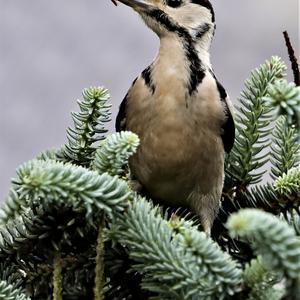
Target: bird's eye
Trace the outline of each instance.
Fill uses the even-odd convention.
[[[167,5],[174,8],[178,7],[182,4],[182,0],[167,0]]]

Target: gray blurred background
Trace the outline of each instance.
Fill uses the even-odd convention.
[[[42,150],[60,146],[66,141],[65,128],[71,124],[70,111],[77,110],[76,99],[81,97],[81,89],[85,87],[103,85],[109,88],[114,112],[113,119],[118,107],[133,79],[149,64],[156,53],[159,39],[146,27],[135,13],[122,5],[116,8],[109,0],[33,0],[29,1],[19,0],[0,0],[0,171],[0,202],[8,191],[11,177],[15,176],[15,168],[21,163],[32,158]],[[219,80],[224,84],[232,99],[236,100],[250,71],[272,55],[279,55],[289,64],[282,36],[283,29],[288,31],[299,54],[298,19],[299,13],[298,0],[227,0],[220,1],[212,0],[216,11],[217,31],[212,49],[212,62]],[[289,70],[289,79],[293,78]]]

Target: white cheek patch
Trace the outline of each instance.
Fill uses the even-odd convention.
[[[167,13],[182,26],[191,28],[195,28],[199,27],[199,25],[206,23],[212,23],[212,17],[210,11],[206,8],[197,4],[190,3],[181,7],[176,9],[172,9],[168,8]]]

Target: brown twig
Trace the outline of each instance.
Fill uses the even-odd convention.
[[[291,63],[294,76],[294,81],[297,86],[300,86],[300,78],[299,65],[296,58],[294,49],[292,45],[288,34],[287,31],[284,31],[283,33],[288,51],[289,56]]]
[[[61,254],[58,250],[55,254],[53,264],[53,298],[51,299],[56,300],[62,300],[62,271],[61,258]]]
[[[101,223],[98,230],[98,235],[96,249],[96,260],[95,277],[94,296],[94,300],[104,300],[104,293],[103,289],[104,285],[104,239],[105,221],[103,215],[102,218]]]

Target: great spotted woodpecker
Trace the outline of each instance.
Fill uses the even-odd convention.
[[[139,149],[130,161],[130,168],[133,175],[142,185],[150,196],[165,203],[180,206],[188,206],[199,216],[205,232],[209,235],[215,218],[219,210],[224,178],[224,160],[225,152],[230,152],[233,146],[235,134],[235,128],[231,110],[231,105],[225,90],[215,77],[210,61],[210,46],[215,30],[215,15],[211,3],[207,0],[117,0],[134,9],[143,19],[148,27],[154,31],[160,39],[160,46],[158,54],[151,65],[147,67],[133,83],[121,105],[116,122],[116,131],[129,130],[137,134],[141,141]]]

